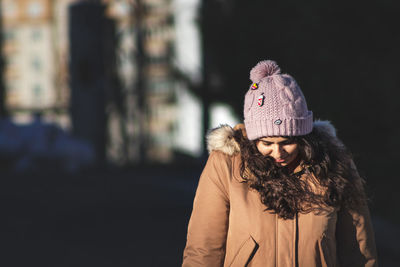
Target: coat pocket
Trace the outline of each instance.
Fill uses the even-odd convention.
[[[247,266],[253,257],[257,250],[259,246],[255,240],[250,236],[249,237],[249,238],[244,241],[237,253],[234,257],[231,262],[228,266],[233,267],[242,267]]]

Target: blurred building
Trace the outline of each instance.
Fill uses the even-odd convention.
[[[173,18],[173,14],[171,6],[171,1],[153,0],[145,0],[143,9],[147,11],[143,21],[144,34],[143,45],[146,62],[146,66],[144,74],[147,89],[145,95],[146,102],[145,109],[148,116],[148,129],[150,134],[148,142],[149,146],[148,154],[152,158],[158,158],[164,161],[172,157],[172,151],[173,147],[172,136],[173,127],[176,120],[176,102],[174,88],[174,82],[172,74],[173,45],[174,39]]]
[[[109,146],[110,155],[116,157],[122,155],[116,151],[126,150],[127,160],[131,162],[143,157],[150,161],[167,162],[173,160],[173,153],[177,148],[184,147],[183,143],[189,143],[190,147],[196,146],[195,150],[199,150],[201,141],[191,131],[197,128],[192,126],[201,123],[200,103],[194,99],[187,99],[190,95],[186,90],[185,85],[175,79],[174,74],[176,66],[176,45],[177,41],[175,29],[176,10],[177,6],[175,1],[151,0],[135,1],[135,4],[127,0],[109,1],[109,15],[116,19],[118,23],[117,31],[119,39],[118,62],[118,71],[125,96],[125,116],[110,115],[115,117],[110,128],[110,136],[114,137]],[[192,113],[192,120],[180,120],[183,112],[188,116],[188,111]],[[180,123],[186,123],[186,135],[182,133],[184,126]],[[126,142],[122,142],[125,130]],[[144,144],[144,152],[139,148]],[[196,138],[193,143],[193,136]],[[189,102],[193,104],[188,106]]]
[[[66,127],[68,126],[68,118],[66,110],[66,90],[65,86],[60,86],[57,76],[60,72],[57,56],[57,45],[56,30],[54,26],[56,18],[54,14],[55,1],[47,0],[3,0],[1,2],[3,25],[3,53],[5,61],[4,79],[6,90],[6,107],[9,112],[15,121],[28,122],[33,118],[32,114],[41,114],[45,120],[56,122]]]
[[[174,74],[177,69],[191,80],[200,81],[199,44],[196,29],[195,15],[198,1],[168,0],[104,0],[100,1],[58,0],[1,0],[3,25],[5,68],[6,106],[15,121],[26,122],[33,119],[33,114],[41,114],[43,119],[57,123],[67,129],[71,128],[71,119],[69,111],[71,100],[69,61],[70,57],[69,22],[69,8],[72,3],[89,2],[107,6],[105,16],[114,21],[115,30],[110,38],[116,38],[115,65],[107,70],[115,76],[106,95],[107,100],[106,107],[108,131],[107,157],[113,162],[123,164],[144,161],[168,162],[173,160],[174,152],[178,150],[196,156],[202,151],[201,104],[197,96],[189,90],[186,80],[177,80]]]
[[[133,24],[133,8],[132,1],[123,0],[107,1],[108,7],[106,15],[115,20],[116,32],[116,72],[119,85],[119,92],[114,92],[114,101],[108,103],[108,135],[107,156],[109,160],[117,164],[135,163],[140,161],[142,157],[140,149],[141,143],[141,124],[140,119],[145,120],[139,107],[139,93],[136,89],[137,71],[136,56],[137,50],[136,48],[137,44],[135,28]]]

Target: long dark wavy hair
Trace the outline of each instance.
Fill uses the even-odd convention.
[[[292,173],[285,167],[277,166],[271,157],[262,155],[256,147],[258,140],[251,141],[246,138],[240,129],[234,132],[234,137],[240,146],[242,161],[240,171],[243,181],[260,194],[261,200],[268,210],[275,212],[280,217],[284,219],[293,219],[297,213],[304,213],[329,207],[354,209],[366,201],[363,187],[364,181],[359,175],[354,165],[352,155],[340,141],[317,127],[316,126],[310,134],[302,136],[288,137],[298,145],[300,161],[303,168],[300,173]],[[313,179],[299,179],[303,174]],[[324,190],[316,190],[317,187]]]

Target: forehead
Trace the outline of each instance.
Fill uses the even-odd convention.
[[[270,142],[273,143],[278,143],[283,142],[289,140],[289,138],[287,137],[280,136],[278,137],[263,137],[258,140]]]

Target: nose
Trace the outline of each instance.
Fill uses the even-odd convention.
[[[285,151],[284,151],[282,146],[279,144],[275,144],[273,147],[272,155],[271,156],[275,159],[280,159],[285,156]]]

